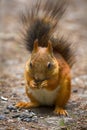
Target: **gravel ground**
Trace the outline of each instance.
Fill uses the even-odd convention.
[[[77,45],[77,62],[72,69],[72,93],[71,98],[69,102],[66,107],[67,111],[68,111],[69,115],[68,117],[62,117],[56,116],[52,113],[54,108],[52,107],[45,107],[37,108],[30,110],[21,109],[17,109],[14,107],[15,103],[21,100],[28,101],[28,99],[25,93],[24,86],[24,69],[25,63],[29,56],[29,55],[25,50],[17,41],[18,34],[16,30],[17,30],[18,26],[17,25],[18,20],[17,19],[20,8],[24,7],[24,3],[27,3],[27,0],[11,0],[7,1],[5,0],[1,0],[0,3],[0,57],[0,109],[0,130],[87,130],[87,42],[86,44],[87,38],[87,17],[86,13],[87,7],[87,0],[82,0],[84,1],[79,0],[75,1],[76,0],[71,0],[71,3],[68,8],[64,17],[60,22],[59,27],[59,31],[67,37],[68,36],[70,40],[74,41]],[[29,6],[32,2],[29,0]]]

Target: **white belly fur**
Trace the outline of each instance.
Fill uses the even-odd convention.
[[[38,101],[40,101],[38,102],[42,105],[53,105],[54,102],[56,98],[57,93],[58,93],[59,88],[58,86],[55,90],[49,91],[45,89],[37,89],[35,90],[34,88],[34,90],[30,88],[29,89],[29,93],[32,93],[33,97]]]

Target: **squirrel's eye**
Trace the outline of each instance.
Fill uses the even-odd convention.
[[[32,69],[32,63],[30,61],[30,66]]]
[[[51,63],[49,61],[47,65],[48,69],[52,68],[51,67]]]

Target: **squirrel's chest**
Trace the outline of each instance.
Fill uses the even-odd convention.
[[[57,96],[57,95],[59,88],[58,86],[55,90],[50,91],[46,89],[38,89],[34,90],[30,88],[29,89],[29,93],[31,93],[36,100],[42,105],[53,105]]]

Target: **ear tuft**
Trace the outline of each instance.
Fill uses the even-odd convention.
[[[38,51],[38,40],[37,38],[34,42],[34,44],[33,51],[36,52]]]
[[[53,50],[51,41],[49,39],[48,44],[48,45],[47,49],[49,53],[53,56]]]

